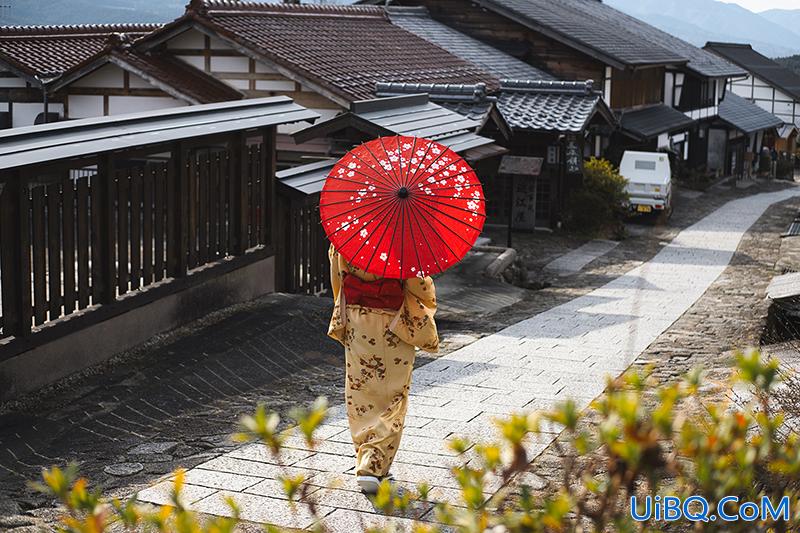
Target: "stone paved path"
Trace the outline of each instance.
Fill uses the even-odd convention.
[[[415,372],[410,410],[404,439],[392,471],[399,483],[427,482],[433,486],[432,499],[455,500],[457,485],[446,468],[470,457],[452,457],[444,441],[455,434],[479,441],[494,437],[490,419],[516,411],[547,407],[571,396],[583,407],[603,391],[606,374],[620,373],[652,342],[676,320],[704,293],[727,266],[742,236],[770,204],[800,195],[800,189],[793,188],[734,200],[682,231],[652,259],[588,294],[516,324],[423,366]],[[222,496],[233,496],[241,506],[243,519],[299,528],[309,527],[312,519],[302,510],[292,513],[275,480],[280,470],[260,445],[247,445],[189,470],[187,500],[196,510],[213,514],[225,514]],[[319,503],[327,526],[333,531],[351,532],[382,521],[366,498],[357,493],[352,477],[352,452],[343,407],[336,407],[319,434],[323,441],[316,451],[308,450],[298,438],[290,439],[289,473],[305,471],[318,490],[312,496]],[[140,493],[141,500],[163,503],[171,483],[165,481]],[[556,438],[558,427],[538,441],[528,444],[533,457]],[[419,515],[424,519],[428,508],[420,508]]]
[[[553,260],[544,267],[545,270],[552,272],[558,275],[568,275],[576,273],[580,271],[595,259],[604,255],[618,245],[618,241],[612,241],[600,239],[596,239],[586,243],[578,248]]]

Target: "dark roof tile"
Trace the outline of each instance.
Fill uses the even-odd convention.
[[[386,8],[392,22],[428,41],[440,46],[454,55],[472,63],[499,78],[506,78],[540,80],[553,80],[553,76],[491,46],[456,30],[431,18],[425,7],[397,7],[391,6]]]
[[[462,84],[429,84],[396,82],[398,83],[377,83],[375,94],[379,97],[390,97],[413,94],[427,94],[432,101],[450,110],[474,120],[485,122],[495,103],[497,98],[488,96],[485,84],[466,85]]]
[[[145,76],[151,78],[158,83],[165,85],[167,92],[172,92],[176,96],[190,99],[192,103],[199,104],[221,102],[241,99],[244,95],[229,85],[195,68],[181,60],[163,53],[146,53],[130,50],[113,52],[114,56],[121,62],[128,65]]]
[[[741,75],[742,71],[734,65],[693,45],[597,0],[480,0],[481,4],[490,9],[509,12],[518,15],[523,22],[535,29],[543,29],[559,40],[575,43],[599,54],[625,65],[687,63],[688,68],[704,76],[719,77]]]
[[[43,26],[20,26],[0,28],[0,58],[22,74],[34,78],[51,79],[56,77],[96,55],[109,45],[115,34],[123,34],[133,41],[159,28],[158,24],[112,24],[108,25]]]
[[[474,65],[391,23],[383,9],[378,7],[358,6],[269,4],[215,0],[195,1],[189,7],[223,35],[315,83],[347,102],[372,97],[376,81],[405,81],[467,83],[484,82],[495,88],[497,80]]]
[[[710,42],[706,44],[706,49],[725,58],[760,78],[785,92],[793,98],[800,99],[800,75],[757,52],[748,44]]]
[[[652,139],[661,134],[673,132],[688,128],[696,121],[673,108],[662,104],[651,106],[639,109],[625,111],[621,113],[619,119],[621,127],[624,131],[642,139]]]
[[[746,133],[750,133],[779,127],[784,124],[781,119],[761,108],[755,104],[729,91],[725,93],[724,98],[719,107],[719,118],[725,122]]]
[[[537,31],[541,31],[558,40],[565,41],[584,48],[587,52],[623,66],[654,64],[681,64],[686,62],[686,57],[652,42],[619,22],[622,13],[597,0],[479,0],[480,4],[488,9],[510,16]]]
[[[505,119],[513,129],[529,131],[574,132],[582,132],[598,111],[604,113],[609,121],[613,121],[613,117],[602,99],[589,82],[558,82],[519,80],[502,80],[501,91],[498,96],[498,108]]]

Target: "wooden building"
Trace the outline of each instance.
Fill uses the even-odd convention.
[[[405,135],[433,139],[457,152],[475,168],[484,183],[496,173],[499,157],[509,151],[490,138],[477,133],[485,130],[494,129],[499,126],[490,122],[499,118],[489,110],[481,117],[469,117],[432,102],[426,94],[407,94],[402,96],[353,102],[349,111],[293,134],[294,139],[301,144],[320,137],[331,145],[331,158],[279,171],[277,175],[279,182],[279,233],[287,244],[285,252],[292,260],[292,264],[301,264],[302,268],[277,272],[279,283],[289,291],[319,294],[329,287],[329,272],[327,262],[328,242],[320,225],[317,207],[325,179],[339,157],[356,145],[380,136]]]
[[[741,177],[749,177],[757,168],[759,154],[764,147],[770,146],[779,130],[784,124],[780,118],[765,110],[748,100],[728,90],[720,106],[718,117],[710,127],[712,131],[719,131],[719,136],[727,139],[724,169],[726,174]]]
[[[674,109],[696,122],[686,127],[683,123],[676,131],[674,119],[658,131],[649,130],[651,137],[642,140],[640,132],[632,131],[629,140],[619,138],[617,153],[627,145],[676,151],[698,166],[722,166],[726,147],[714,152],[718,144],[707,142],[709,127],[717,115],[727,79],[744,74],[742,69],[715,55],[694,46],[596,0],[573,0],[558,2],[547,0],[398,0],[394,3],[406,6],[424,6],[435,20],[503,51],[561,80],[594,80],[608,106],[634,123],[648,122],[653,116],[666,116],[665,107]],[[640,112],[645,113],[641,119],[634,115]],[[362,0],[369,4],[378,0]]]
[[[82,95],[76,94],[72,102],[72,116],[69,112],[69,103],[64,93],[52,91],[52,85],[65,73],[100,54],[105,50],[113,36],[126,35],[128,39],[134,40],[156,29],[157,25],[136,24],[132,25],[110,25],[0,27],[0,129],[32,125],[37,122],[53,121],[68,118],[103,115],[103,100],[99,106],[92,102],[92,96],[98,96],[98,92],[92,88]],[[128,93],[124,93],[125,86],[121,82],[116,93],[109,87],[107,107],[117,109],[124,105]],[[135,77],[128,83],[138,87],[148,87],[147,83]],[[160,92],[150,95],[157,98],[168,98],[167,94]],[[174,105],[172,98],[164,104]]]
[[[391,23],[383,8],[364,6],[331,6],[276,4],[214,0],[191,0],[183,16],[163,26],[58,27],[0,30],[0,60],[7,57],[9,65],[29,61],[30,80],[47,77],[43,91],[26,96],[40,113],[45,94],[54,118],[81,118],[225,100],[281,95],[290,97],[328,119],[347,109],[351,101],[373,97],[375,81],[414,81],[499,84],[496,78],[470,63]],[[285,166],[328,155],[329,148],[322,140],[298,147],[288,135],[308,125],[281,126],[278,142],[280,164]],[[59,68],[50,72],[47,61],[37,61],[49,53],[60,60]],[[18,113],[13,125],[27,125],[34,121]],[[403,56],[385,43],[413,52]],[[51,47],[55,35],[66,44]],[[91,45],[83,42],[87,34],[92,34]],[[8,101],[19,95],[8,92]]]
[[[780,151],[794,153],[797,143],[797,128],[800,128],[800,75],[757,52],[748,44],[710,42],[706,44],[705,49],[716,54],[737,65],[746,71],[745,75],[731,79],[729,85],[730,91],[754,103],[763,109],[781,119],[784,123],[775,141],[775,147]]]
[[[286,95],[328,119],[347,109],[352,101],[372,98],[376,81],[408,81],[467,83],[483,82],[495,88],[497,80],[474,65],[392,24],[383,8],[366,6],[299,5],[244,2],[234,3],[221,0],[192,0],[183,16],[136,43],[136,50],[169,54],[226,83],[250,97]],[[280,161],[284,167],[327,156],[331,150],[324,139],[298,145],[288,136],[306,125],[280,128],[278,143]],[[400,49],[410,51],[406,54],[397,54]]]
[[[481,134],[491,136],[514,156],[539,159],[538,175],[526,177],[498,176],[496,171],[481,175],[488,200],[487,211],[490,223],[507,224],[510,218],[515,229],[556,228],[561,220],[564,203],[571,189],[581,186],[583,158],[601,155],[617,126],[615,117],[591,82],[563,82],[543,80],[501,80],[501,88],[490,96],[482,86],[394,83],[379,83],[376,89],[377,96],[388,97],[424,92],[434,102],[460,114],[481,121]],[[499,118],[489,119],[495,111],[499,113]]]
[[[276,290],[275,271],[288,256],[276,230],[275,143],[277,125],[317,119],[317,115],[282,96],[47,124],[6,130],[0,133],[0,383],[0,402],[30,391],[82,369],[219,308],[252,299]]]

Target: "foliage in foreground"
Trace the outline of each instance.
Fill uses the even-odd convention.
[[[616,231],[627,213],[626,205],[629,198],[625,188],[628,182],[609,161],[593,157],[584,164],[584,175],[582,185],[571,193],[567,207],[567,226],[576,231],[593,234],[604,230]]]
[[[696,371],[674,385],[651,387],[646,375],[628,374],[612,382],[590,412],[581,413],[570,400],[549,412],[514,415],[497,423],[502,439],[496,443],[474,443],[458,439],[449,443],[453,450],[478,459],[452,470],[461,490],[458,504],[436,504],[432,517],[441,525],[418,524],[416,532],[438,533],[444,525],[461,533],[571,531],[657,531],[676,528],[654,520],[639,524],[630,519],[629,497],[704,495],[712,509],[725,496],[738,496],[740,502],[759,502],[764,495],[777,503],[784,495],[797,502],[800,467],[800,441],[795,434],[783,432],[783,416],[775,410],[774,392],[781,378],[775,362],[763,362],[757,352],[738,356],[736,379],[750,390],[752,401],[738,410],[728,405],[701,406],[695,398],[701,383]],[[232,518],[200,519],[181,503],[182,472],[177,472],[171,504],[153,510],[134,502],[104,501],[98,492],[88,491],[86,479],[78,479],[74,468],[44,470],[44,482],[36,487],[56,497],[66,508],[62,531],[81,533],[102,533],[115,523],[125,528],[187,533],[225,533],[234,530],[239,514],[235,503],[230,501]],[[505,484],[528,467],[525,441],[540,432],[545,423],[565,428],[556,450],[563,459],[563,477],[559,490],[536,498],[530,488],[504,489],[486,500],[489,482],[500,478]],[[243,418],[238,440],[261,440],[280,458],[287,434],[278,430],[279,416],[259,406],[254,415]],[[425,485],[413,491],[402,491],[385,482],[373,500],[376,507],[388,514],[400,513],[410,516],[430,491]],[[678,529],[741,531],[792,531],[800,527],[800,518],[795,510],[787,521],[680,523]],[[299,423],[298,434],[314,445],[314,432],[324,420],[326,405],[321,399],[309,409],[291,414]],[[309,497],[305,477],[286,475],[280,479],[289,499],[318,517],[315,500]],[[727,504],[727,513],[736,514],[737,504]]]

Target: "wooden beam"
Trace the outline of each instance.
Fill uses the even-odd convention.
[[[67,95],[96,96],[125,96],[158,97],[166,97],[171,96],[159,89],[135,88],[126,90],[122,88],[96,88],[70,87],[67,91]]]

